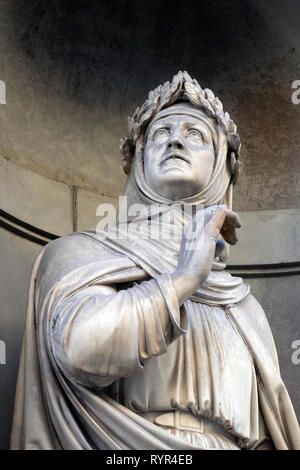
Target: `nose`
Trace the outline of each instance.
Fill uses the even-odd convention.
[[[179,136],[177,135],[172,135],[169,140],[168,145],[168,149],[175,149],[173,150],[183,149],[184,147],[184,146]]]

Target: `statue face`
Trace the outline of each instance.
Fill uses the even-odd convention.
[[[148,135],[144,151],[144,168],[145,180],[149,187],[160,195],[173,200],[178,200],[195,194],[199,192],[208,184],[213,171],[215,156],[215,152],[211,132],[208,126],[201,120],[189,115],[175,114],[160,119],[153,123],[149,129]]]

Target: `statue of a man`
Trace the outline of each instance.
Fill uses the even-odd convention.
[[[240,225],[238,217],[231,209],[232,187],[238,176],[240,140],[234,123],[209,88],[204,90],[185,72],[179,72],[172,80],[154,90],[129,121],[129,134],[121,143],[124,167],[128,177],[124,193],[127,197],[128,213],[119,217],[114,226],[101,230],[92,229],[57,240],[48,245],[39,256],[34,267],[29,295],[27,320],[19,371],[11,446],[16,449],[300,449],[300,433],[295,413],[280,375],[275,346],[265,314],[242,280],[224,271],[228,245],[237,243],[236,230]],[[148,209],[134,218],[129,210],[137,203]]]

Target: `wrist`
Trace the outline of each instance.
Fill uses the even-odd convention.
[[[179,304],[181,305],[196,291],[199,286],[199,281],[195,276],[191,276],[184,270],[180,269],[175,271],[171,276],[172,281],[178,300]]]

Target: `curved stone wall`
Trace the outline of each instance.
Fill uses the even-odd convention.
[[[1,107],[0,120],[0,154],[18,164],[57,181],[110,196],[118,195],[126,179],[120,170],[119,139],[126,131],[126,118],[144,101],[149,90],[168,79],[180,69],[186,69],[205,87],[210,87],[219,97],[236,122],[242,139],[242,157],[244,169],[240,185],[236,187],[235,204],[238,210],[263,210],[299,207],[299,160],[298,138],[300,122],[300,106],[292,103],[292,83],[300,77],[300,59],[298,18],[300,7],[296,0],[291,1],[283,8],[279,0],[237,2],[233,0],[202,2],[200,9],[197,0],[192,0],[173,11],[172,22],[177,27],[172,29],[161,2],[142,7],[138,1],[91,1],[88,6],[75,7],[56,0],[3,0],[0,5],[0,79],[6,83],[6,105]]]

